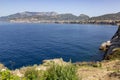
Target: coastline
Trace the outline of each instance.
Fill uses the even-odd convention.
[[[66,72],[69,73],[69,71],[70,70],[70,73],[71,71],[71,69],[68,68],[72,67],[70,68],[75,69],[75,73],[71,73],[71,75],[68,77],[66,75],[66,78],[69,78],[69,77],[73,75],[77,77],[79,79],[75,79],[75,78],[72,80],[119,80],[120,78],[120,66],[119,68],[120,64],[119,65],[120,61],[120,60],[116,59],[117,60],[106,60],[99,62],[82,62],[74,64],[73,65],[70,61],[68,62],[63,61],[61,57],[61,59],[57,59],[43,60],[43,63],[39,65],[28,66],[20,68],[21,69],[10,70],[6,68],[3,64],[0,64],[0,79],[3,78],[8,79],[9,77],[6,76],[10,76],[10,78],[10,79],[15,80],[30,80],[28,79],[32,78],[32,80],[50,80],[45,78],[48,77],[46,74],[46,72],[50,70],[53,67],[51,66],[56,66],[54,65],[61,67],[63,69],[64,69],[68,70],[68,71],[65,71],[63,76],[64,76]],[[53,70],[51,72],[47,73],[49,75],[55,75],[58,73],[51,73],[54,72],[54,67]],[[59,68],[56,67],[55,70],[56,71],[58,70],[59,72]],[[49,78],[53,78],[52,76]],[[35,75],[37,77],[34,77]],[[63,67],[66,66],[65,68]],[[34,76],[32,76],[33,74]],[[61,72],[61,69],[60,70]],[[7,77],[4,77],[5,76]],[[39,79],[36,79],[37,78]]]
[[[79,21],[26,21],[22,20],[24,21],[8,21],[6,22],[15,23],[49,23],[62,24],[101,24],[114,25],[120,24],[120,23],[119,19],[118,21],[106,20],[87,20],[83,21],[85,20]]]

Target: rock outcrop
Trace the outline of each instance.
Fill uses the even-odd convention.
[[[104,59],[112,59],[116,57],[116,58],[120,58],[120,24],[117,25],[119,26],[117,31],[110,41],[105,42],[101,44],[100,49],[101,50],[105,52]]]
[[[99,50],[106,51],[111,44],[111,41],[106,41],[108,42],[103,42],[100,47]]]

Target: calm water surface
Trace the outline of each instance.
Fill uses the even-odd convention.
[[[70,24],[22,24],[4,23],[0,23],[0,62],[4,64],[9,68],[18,68],[24,66],[43,63],[42,62],[42,60],[47,59],[59,58],[63,58],[66,61],[72,60],[72,62],[85,61],[98,61],[102,59],[103,55],[98,49],[101,43],[105,41],[110,39],[114,34],[116,32],[117,28],[116,26],[106,25],[90,25]]]

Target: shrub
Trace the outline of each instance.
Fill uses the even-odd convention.
[[[39,78],[39,72],[36,70],[32,68],[28,69],[27,70],[25,73],[25,76],[26,80],[39,80],[40,76]]]
[[[44,80],[78,80],[78,78],[76,74],[76,67],[71,64],[67,65],[63,65],[53,64],[50,69],[45,72],[44,76]]]
[[[92,66],[95,67],[100,67],[98,68],[102,67],[102,66],[101,62],[96,62],[98,63],[93,63]]]
[[[19,77],[12,74],[11,74],[9,70],[4,70],[6,71],[1,71],[0,74],[0,80],[20,80],[20,78]]]

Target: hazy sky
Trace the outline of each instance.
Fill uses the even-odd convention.
[[[86,14],[90,16],[96,16],[109,13],[113,13],[120,12],[120,0],[0,0],[0,16],[4,16],[15,13],[20,12],[28,11],[35,12],[45,12],[54,11],[60,13],[72,13],[76,15],[82,14]]]

